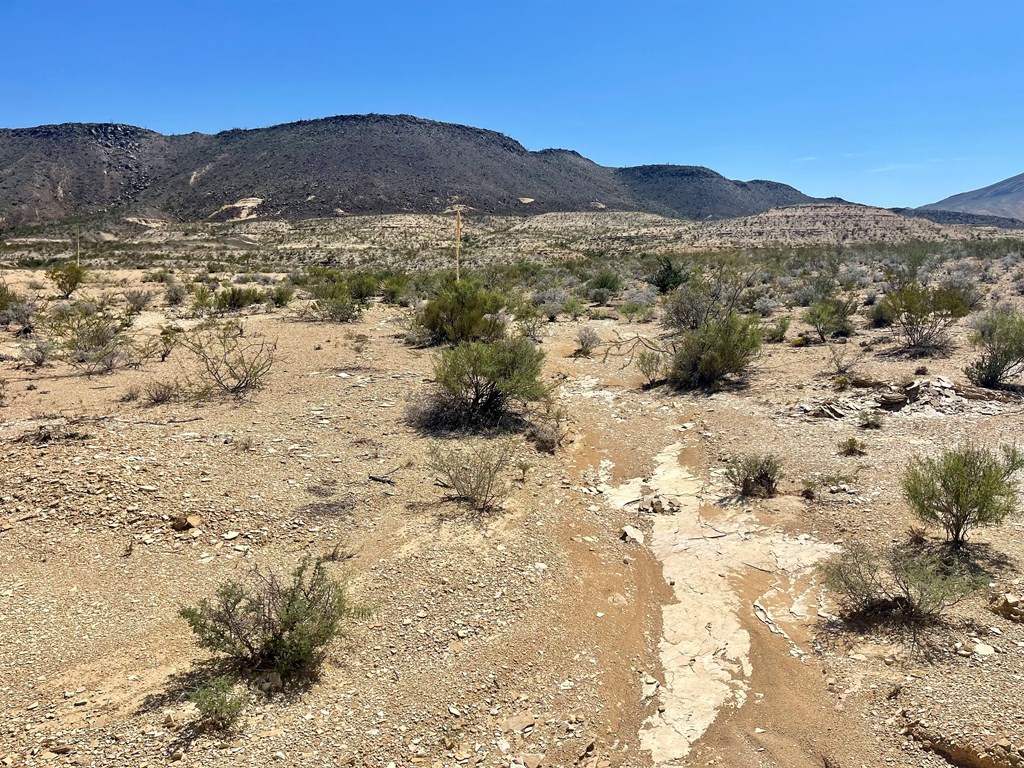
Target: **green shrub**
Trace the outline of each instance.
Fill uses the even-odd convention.
[[[1024,315],[1009,309],[998,309],[985,314],[977,322],[970,340],[973,346],[981,350],[980,357],[965,368],[965,373],[971,382],[981,387],[996,388],[1004,385],[1009,381],[1024,372]]]
[[[168,305],[175,307],[180,306],[185,300],[188,294],[186,287],[180,283],[174,282],[169,282],[165,288],[165,299]]]
[[[542,398],[547,393],[540,376],[544,354],[526,339],[521,338],[503,339],[493,343],[479,342],[464,342],[453,348],[441,351],[435,363],[434,374],[448,405],[469,419],[501,417],[515,404],[522,404]]]
[[[93,305],[81,302],[58,308],[41,321],[53,344],[56,356],[87,374],[108,373],[126,362],[130,340],[121,321],[100,311]]]
[[[364,305],[351,294],[349,285],[344,282],[324,282],[312,287],[311,291],[315,299],[309,309],[309,313],[315,318],[323,321],[344,323],[354,321],[361,315]]]
[[[654,350],[645,349],[638,352],[635,360],[635,364],[640,373],[644,376],[646,385],[648,387],[652,386],[661,379],[664,363],[664,358],[663,354]]]
[[[814,328],[822,343],[829,337],[840,337],[849,336],[853,331],[853,326],[851,318],[857,307],[856,301],[832,297],[815,301],[804,313],[803,320]]]
[[[690,275],[684,283],[663,298],[664,322],[670,328],[680,331],[695,330],[713,321],[719,320],[736,312],[747,289],[747,280],[729,268],[724,267],[705,273],[698,272]]]
[[[854,436],[853,436],[839,442],[838,447],[840,454],[846,456],[860,456],[866,454],[864,443]]]
[[[218,312],[237,311],[255,304],[263,303],[266,299],[265,295],[256,287],[242,287],[234,285],[216,293],[213,300],[213,308]]]
[[[228,676],[219,676],[201,685],[188,694],[188,698],[196,707],[199,714],[199,722],[203,727],[218,731],[229,731],[236,725],[247,703],[247,696],[245,692],[236,690],[237,686],[236,680]]]
[[[872,622],[887,621],[909,624],[926,624],[938,621],[942,612],[978,587],[979,583],[955,558],[943,559],[911,545],[896,544],[880,551],[855,543],[824,563],[822,567],[825,586],[837,595],[842,613],[847,620]]]
[[[183,607],[179,613],[188,623],[200,647],[223,654],[238,668],[251,671],[274,670],[284,678],[315,673],[323,659],[328,645],[341,631],[343,621],[348,618],[366,616],[368,611],[349,602],[344,584],[330,577],[322,560],[305,560],[292,572],[290,580],[284,581],[273,573],[255,567],[247,583],[232,581],[221,585],[212,601],[203,599],[197,607]]]
[[[948,330],[956,321],[969,313],[972,299],[963,289],[955,287],[924,287],[920,283],[914,282],[888,294],[882,302],[891,316],[893,325],[908,348],[919,353],[948,347]]]
[[[752,453],[746,455],[733,457],[727,466],[726,477],[733,486],[737,493],[745,497],[762,498],[770,498],[777,495],[779,482],[782,478],[782,462],[779,456],[769,453]]]
[[[785,336],[789,329],[791,322],[789,317],[780,317],[773,324],[761,327],[764,340],[769,343],[781,343],[785,341]]]
[[[712,321],[697,329],[684,334],[672,359],[667,378],[670,385],[683,390],[712,387],[720,383],[728,376],[742,374],[760,351],[761,340],[758,319],[731,314],[719,320]]]
[[[971,528],[997,523],[1016,510],[1018,505],[1018,490],[1013,475],[1024,466],[1024,454],[1014,446],[1004,446],[1000,454],[984,447],[967,446],[943,451],[938,458],[914,458],[904,476],[902,484],[904,496],[914,512],[923,522],[938,525],[944,529],[947,539],[955,547],[962,547]]]
[[[151,292],[135,289],[131,289],[123,292],[123,297],[127,305],[127,310],[129,315],[137,315],[144,311],[152,302],[153,296]]]
[[[295,294],[295,286],[288,282],[282,282],[267,291],[265,299],[275,307],[280,308],[286,307],[293,299]]]
[[[434,445],[430,452],[430,468],[441,476],[441,482],[452,491],[451,499],[466,502],[475,512],[484,513],[497,509],[508,494],[508,485],[504,477],[509,464],[511,453],[510,446],[503,442],[495,442],[464,449],[453,449],[441,444]]]
[[[499,312],[506,304],[498,293],[486,290],[471,280],[461,280],[444,285],[434,298],[427,302],[418,315],[416,321],[426,332],[432,344],[446,343],[455,344],[466,341],[493,341],[505,335],[505,323]]]
[[[407,299],[410,289],[411,283],[408,275],[401,273],[388,275],[381,283],[381,293],[384,302],[388,304],[398,304],[403,302]]]
[[[619,293],[622,289],[623,282],[621,276],[616,272],[609,268],[602,268],[589,280],[589,286],[592,291],[604,291],[610,296]]]
[[[86,269],[78,264],[69,262],[47,270],[46,275],[55,285],[61,297],[65,299],[69,298],[85,280],[87,273]]]
[[[886,301],[871,304],[870,308],[866,314],[870,327],[875,328],[884,328],[892,326],[894,321],[894,317],[893,308]]]
[[[675,263],[668,257],[660,257],[658,261],[658,267],[646,280],[662,294],[666,294],[677,288],[686,281],[686,275],[685,271],[675,265]]]
[[[574,321],[578,320],[586,310],[586,305],[580,298],[573,296],[566,300],[562,306],[562,311],[570,317]]]

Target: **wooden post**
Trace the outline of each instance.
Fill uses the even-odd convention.
[[[456,274],[457,281],[461,280],[460,273],[461,245],[462,229],[462,224],[461,209],[457,207],[456,212],[455,237],[456,240],[455,245]]]
[[[80,266],[80,223],[76,227],[76,264]]]

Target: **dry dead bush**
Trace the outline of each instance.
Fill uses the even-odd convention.
[[[450,499],[465,502],[474,512],[487,513],[496,510],[507,497],[508,485],[505,479],[505,473],[510,461],[511,449],[509,443],[496,441],[463,448],[454,448],[444,444],[435,444],[430,451],[429,467],[440,476],[439,481],[451,491]]]
[[[231,324],[180,334],[179,343],[193,354],[200,365],[201,373],[194,388],[197,398],[212,392],[218,392],[238,398],[242,398],[265,386],[276,358],[276,342],[259,336],[244,337],[237,326]]]

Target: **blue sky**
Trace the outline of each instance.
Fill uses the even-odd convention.
[[[350,113],[405,113],[499,130],[533,149],[567,146],[605,165],[669,163],[706,165],[734,179],[768,178],[792,184],[808,193],[888,206],[923,204],[1024,172],[1024,2],[1009,0],[969,3],[942,0],[774,2],[492,2],[385,2],[162,0],[0,0],[0,25],[5,31],[0,72],[0,126],[13,127],[72,121],[116,121],[173,133],[255,127],[299,119]]]

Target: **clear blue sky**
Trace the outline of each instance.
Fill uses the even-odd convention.
[[[0,126],[11,127],[74,121],[132,123],[164,132],[215,131],[346,113],[403,113],[496,129],[534,149],[567,146],[605,165],[672,163],[706,165],[734,179],[768,178],[792,184],[808,193],[888,206],[922,204],[1024,172],[1024,2],[1013,0],[980,2],[847,0],[720,2],[534,2],[444,2],[207,0],[0,0],[0,26],[5,32],[0,62]]]

